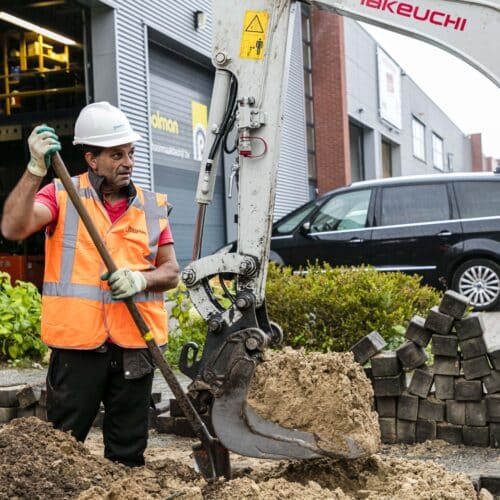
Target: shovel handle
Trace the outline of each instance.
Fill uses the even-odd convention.
[[[215,439],[210,434],[205,424],[186,395],[170,366],[163,356],[137,306],[132,297],[124,300],[126,306],[145,341],[155,363],[161,372],[196,434],[202,442],[211,456],[210,446]],[[92,220],[78,194],[67,169],[59,153],[55,152],[52,158],[52,165],[55,172],[61,181],[90,236],[107,269],[111,274],[118,269],[102,240]]]

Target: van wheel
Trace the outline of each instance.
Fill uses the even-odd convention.
[[[487,259],[472,259],[461,264],[453,275],[452,284],[452,288],[459,293],[469,299],[470,305],[474,307],[477,311],[494,309],[500,301],[500,269],[499,265],[492,261]]]

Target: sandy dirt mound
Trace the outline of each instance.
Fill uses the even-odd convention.
[[[130,469],[91,454],[88,447],[76,442],[70,435],[54,430],[50,425],[32,417],[14,420],[0,429],[0,499],[58,500],[67,499],[90,500],[140,500],[178,498],[185,500],[206,500],[245,499],[272,500],[295,498],[310,500],[341,500],[367,498],[373,500],[395,499],[400,500],[461,500],[477,498],[471,482],[462,475],[452,474],[434,463],[374,457],[355,461],[338,461],[323,459],[304,462],[275,462],[254,460],[243,468],[235,469],[235,478],[231,481],[220,480],[210,485],[196,474],[186,457],[182,460],[164,458],[148,461],[145,467]],[[239,463],[238,456],[233,463]]]
[[[373,389],[361,366],[355,362],[352,353],[306,353],[302,350],[286,348],[278,352],[266,351],[266,360],[257,367],[252,383],[248,400],[249,404],[262,416],[285,427],[317,433],[321,448],[334,451],[346,449],[344,437],[349,435],[368,457],[380,448],[380,433],[377,415],[373,408]]]

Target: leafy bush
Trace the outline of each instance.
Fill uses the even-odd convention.
[[[267,284],[267,302],[269,317],[284,329],[284,344],[323,352],[347,350],[361,338],[376,329],[389,344],[389,348],[394,348],[402,342],[405,328],[413,315],[417,314],[425,316],[428,310],[439,302],[440,294],[431,287],[420,285],[421,278],[400,273],[383,273],[369,267],[350,268],[346,267],[333,268],[327,264],[321,265],[309,265],[303,273],[299,274],[286,267],[270,266]]]
[[[10,275],[4,272],[0,272],[0,358],[9,362],[15,362],[19,360],[28,358],[36,360],[42,359],[47,350],[46,346],[41,342],[40,335],[41,297],[37,289],[32,283],[17,281],[14,287],[11,283]]]
[[[167,360],[172,367],[178,368],[179,361],[182,348],[187,342],[196,342],[200,348],[197,358],[200,358],[205,340],[207,328],[205,322],[194,308],[189,298],[185,285],[181,284],[176,288],[167,292],[167,300],[170,304],[169,323],[170,326],[168,344],[168,348],[165,354]]]

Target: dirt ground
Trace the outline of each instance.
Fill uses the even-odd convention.
[[[131,469],[104,459],[101,430],[93,429],[85,444],[77,443],[69,434],[54,430],[51,425],[34,417],[16,419],[0,428],[0,500],[53,500],[66,499],[89,500],[197,499],[216,500],[242,499],[275,500],[281,499],[328,500],[364,499],[375,500],[468,500],[478,498],[470,477],[472,471],[481,471],[485,463],[500,472],[499,450],[481,449],[476,452],[437,441],[411,447],[403,445],[379,448],[379,431],[375,414],[372,409],[373,393],[361,367],[355,364],[351,354],[305,355],[302,351],[286,351],[271,355],[272,361],[260,365],[252,385],[250,401],[261,415],[282,425],[307,431],[315,431],[319,436],[319,443],[327,449],[343,446],[340,436],[350,435],[368,457],[349,460],[326,458],[303,461],[285,460],[281,461],[259,460],[231,454],[233,478],[209,483],[194,471],[191,453],[193,440],[151,432],[144,467]],[[490,500],[492,496],[483,490],[480,500]]]

